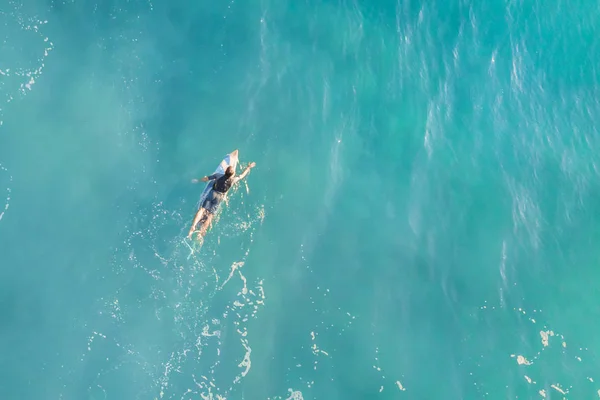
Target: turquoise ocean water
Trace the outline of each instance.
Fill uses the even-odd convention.
[[[8,400],[260,399],[592,399],[600,396],[600,284],[600,163],[599,6],[593,2],[535,1],[290,0],[222,1],[145,0],[113,1],[5,0],[0,6],[0,398]],[[244,184],[238,186],[200,251],[192,254],[184,239],[202,188],[189,180],[211,173],[224,155],[239,148],[241,163],[258,162]]]

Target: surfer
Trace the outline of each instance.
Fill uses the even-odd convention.
[[[205,176],[199,180],[193,178],[192,183],[198,183],[199,181],[206,182],[213,180],[215,181],[211,189],[195,215],[192,225],[188,233],[188,239],[191,237],[197,225],[206,214],[204,221],[198,234],[198,239],[202,241],[207,229],[212,222],[212,218],[218,209],[222,200],[227,202],[226,195],[229,189],[235,184],[246,177],[252,168],[256,166],[256,162],[251,162],[239,176],[235,176],[235,167],[228,166],[223,176],[218,178],[216,174]]]

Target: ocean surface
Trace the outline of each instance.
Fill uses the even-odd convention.
[[[112,0],[4,0],[0,6],[0,397],[4,400],[307,399],[591,399],[600,397],[600,52],[600,6],[594,2],[537,1],[289,0]],[[185,239],[203,186],[190,181],[212,173],[224,155],[238,148],[242,167],[255,160],[257,167],[233,191],[200,250]]]

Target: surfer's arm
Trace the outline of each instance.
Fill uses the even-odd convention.
[[[192,183],[197,183],[200,181],[205,182],[209,182],[207,181],[217,179],[216,173],[212,175],[208,176],[205,176],[200,179],[192,179]]]
[[[249,164],[245,169],[237,178],[236,182],[237,182],[245,178],[250,171],[256,164],[253,162]]]

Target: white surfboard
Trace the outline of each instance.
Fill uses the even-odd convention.
[[[218,178],[224,175],[225,171],[228,166],[232,166],[235,170],[237,168],[238,160],[238,151],[237,149],[232,152],[226,155],[220,163],[214,172]],[[197,205],[198,209],[201,206],[209,192],[212,188],[214,184],[214,180],[209,181],[201,194],[199,201]]]

